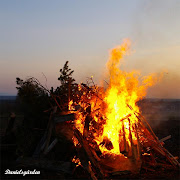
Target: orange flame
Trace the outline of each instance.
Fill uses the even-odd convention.
[[[146,95],[146,91],[148,87],[153,85],[160,79],[154,74],[141,78],[140,73],[136,71],[128,72],[123,71],[119,67],[125,55],[129,54],[131,42],[127,39],[125,39],[120,47],[118,46],[111,50],[109,60],[106,65],[109,71],[110,77],[109,85],[106,91],[98,91],[97,93],[101,100],[97,100],[99,99],[93,95],[89,96],[87,92],[84,91],[81,97],[79,104],[85,111],[89,104],[91,105],[91,116],[95,122],[101,124],[102,127],[98,130],[94,131],[90,124],[89,132],[90,130],[93,135],[94,139],[97,143],[102,153],[106,153],[121,154],[121,151],[126,147],[122,147],[122,144],[127,144],[126,148],[131,147],[132,143],[137,144],[137,136],[134,129],[135,125],[138,121],[137,117],[132,113],[132,109],[139,113],[139,109],[135,102],[141,99]],[[83,134],[84,124],[86,116],[79,110],[75,123],[76,128]],[[100,113],[103,118],[99,118],[99,113]],[[105,123],[101,121],[105,118]],[[133,108],[131,109],[129,107]]]

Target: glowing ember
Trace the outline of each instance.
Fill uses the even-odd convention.
[[[87,88],[83,88],[83,86],[79,86],[80,98],[78,104],[80,107],[77,114],[75,122],[75,126],[82,134],[84,133],[85,123],[90,116],[91,120],[89,124],[89,130],[87,138],[90,138],[98,144],[100,149],[102,153],[121,154],[127,152],[132,154],[134,152],[128,152],[129,147],[133,145],[137,145],[137,135],[136,128],[138,125],[138,120],[132,110],[139,112],[139,108],[136,104],[137,101],[143,98],[146,94],[146,89],[151,86],[159,80],[154,74],[146,77],[140,78],[140,73],[136,71],[130,72],[125,72],[120,69],[121,62],[124,56],[128,54],[130,49],[130,40],[125,39],[122,45],[111,50],[109,60],[106,65],[109,71],[110,77],[109,85],[107,89],[96,87],[93,83],[91,87],[91,91]],[[73,104],[71,100],[69,107],[70,109]]]
[[[72,162],[76,164],[76,167],[81,165],[80,159],[75,156],[74,156],[72,160]]]

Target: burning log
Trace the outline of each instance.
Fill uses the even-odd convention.
[[[135,150],[132,138],[131,129],[131,122],[129,118],[128,117],[129,127],[129,138],[131,145],[131,151],[130,151],[128,156],[130,156],[128,157],[132,156],[132,159],[135,160],[135,151],[134,153]]]
[[[122,137],[120,143],[119,141],[120,152],[126,156],[128,155],[128,152],[129,148],[127,147],[129,147],[127,143],[125,133],[124,123],[121,119],[122,123],[121,121],[122,125],[122,132],[123,136],[122,134],[123,138]]]
[[[135,122],[135,131],[137,139],[137,159],[140,160],[141,158],[141,144],[140,143],[138,131],[137,125]]]
[[[87,138],[88,136],[89,128],[89,124],[92,119],[90,115],[91,111],[91,106],[89,105],[86,110],[87,115],[86,115],[84,129],[83,133],[83,137]]]
[[[76,129],[75,128],[74,133],[75,137],[77,138],[80,144],[84,150],[84,151],[86,154],[86,155],[92,164],[93,166],[96,170],[99,177],[102,178],[104,176],[103,171],[102,171],[100,166],[95,158],[95,157],[91,151],[91,149],[88,144],[87,142],[83,137],[80,132]]]
[[[97,180],[97,178],[91,167],[91,165],[87,155],[84,149],[83,149],[79,147],[78,150],[78,157],[81,159],[81,163],[84,169],[85,169],[92,179],[93,180]]]
[[[158,152],[163,156],[165,156],[170,163],[174,166],[175,169],[177,165],[179,168],[180,166],[180,165],[178,161],[173,157],[171,153],[164,148],[159,140],[156,136],[152,129],[148,123],[143,116],[139,114],[143,119],[145,123],[146,123],[150,130],[151,134],[154,138],[154,143],[151,142],[152,148]],[[146,130],[146,132],[150,132],[148,131]],[[170,138],[170,137],[171,136],[167,137]],[[140,120],[139,117],[138,119]]]

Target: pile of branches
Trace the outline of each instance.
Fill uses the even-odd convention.
[[[109,175],[126,173],[126,170],[118,172],[116,168],[114,169],[106,164],[106,157],[102,157],[102,154],[97,144],[94,142],[89,130],[93,125],[93,129],[100,133],[102,130],[102,125],[106,120],[100,112],[98,105],[97,104],[96,112],[92,112],[90,103],[87,99],[95,98],[101,102],[101,108],[103,103],[103,95],[99,92],[102,90],[95,85],[92,78],[87,79],[86,84],[77,85],[72,77],[73,71],[68,66],[68,60],[62,69],[60,69],[60,76],[58,79],[61,83],[61,85],[55,89],[48,90],[46,86],[41,85],[39,81],[35,78],[30,78],[25,81],[17,78],[18,92],[19,97],[28,103],[38,102],[44,106],[48,101],[48,105],[43,112],[49,113],[49,119],[46,125],[47,127],[34,152],[33,157],[43,157],[48,155],[55,146],[59,140],[57,136],[58,132],[56,131],[59,124],[67,123],[68,124],[67,128],[72,129],[72,134],[64,133],[70,141],[75,137],[79,141],[75,147],[76,150],[74,155],[79,158],[81,163],[78,160],[78,165],[82,166],[92,179],[101,179]],[[149,125],[142,115],[136,112],[129,106],[133,114],[137,117],[138,121],[135,128],[137,132],[138,140],[138,147],[134,147],[131,136],[130,139],[132,146],[132,157],[130,158],[136,165],[139,171],[142,168],[148,171],[155,171],[156,168],[160,167],[168,169],[171,169],[179,167],[179,163],[163,146],[163,142],[158,139]],[[76,118],[76,113],[77,111],[82,113],[85,117],[84,126],[84,132],[82,133],[75,127],[73,122]],[[91,117],[90,113],[95,113],[101,120],[101,124],[96,123]],[[111,148],[111,144],[108,140],[103,142],[106,148]],[[69,111],[69,104],[71,100],[75,108],[74,110]],[[83,108],[79,105],[81,101],[85,103],[86,108]],[[31,89],[30,94],[25,93],[30,87]],[[144,142],[140,140],[140,136],[145,138]],[[36,97],[36,99],[32,99],[31,97]],[[120,161],[115,163],[121,164]],[[46,103],[43,103],[44,99]]]

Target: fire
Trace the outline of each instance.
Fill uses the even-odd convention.
[[[138,125],[138,119],[131,109],[138,113],[140,111],[136,103],[137,101],[141,99],[146,95],[146,91],[148,87],[156,83],[160,79],[154,74],[141,78],[139,71],[126,72],[120,69],[121,64],[124,56],[129,54],[131,41],[127,39],[123,41],[122,45],[116,47],[111,50],[109,60],[106,65],[110,75],[110,79],[108,87],[105,91],[103,88],[92,86],[91,87],[95,93],[93,94],[88,91],[88,89],[84,90],[79,87],[79,91],[83,92],[80,99],[78,103],[82,109],[78,110],[78,111],[75,123],[75,126],[83,135],[84,131],[86,118],[90,116],[92,120],[89,124],[89,136],[94,139],[99,146],[102,153],[107,153],[119,155],[128,150],[132,145],[132,144],[137,145],[137,133],[135,129]],[[95,128],[95,125],[98,125],[98,128]],[[73,104],[71,101],[71,107]]]
[[[72,160],[72,162],[76,164],[76,167],[81,165],[81,163],[80,159],[75,156],[74,156]]]

